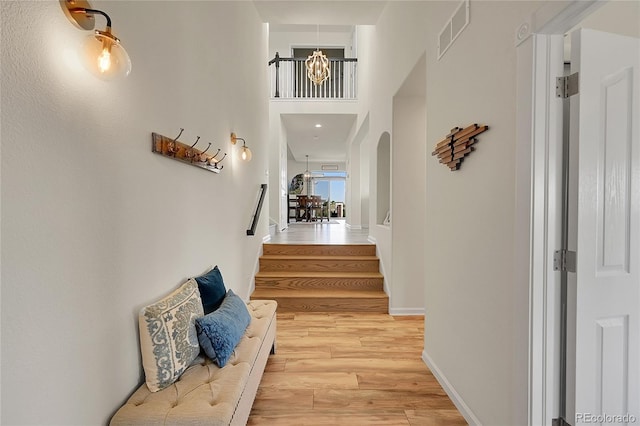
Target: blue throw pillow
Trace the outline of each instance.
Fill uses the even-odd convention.
[[[199,342],[208,357],[218,364],[219,367],[224,367],[233,353],[235,348],[243,336],[246,329],[250,322],[251,318],[244,301],[230,290],[229,290],[220,307],[213,312],[203,317],[196,319],[196,328]]]
[[[224,299],[226,294],[226,290],[221,273],[217,265],[213,269],[206,274],[195,278],[196,282],[197,282],[203,306],[204,314],[208,314],[218,309]]]

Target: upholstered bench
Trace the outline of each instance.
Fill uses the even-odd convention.
[[[142,385],[116,413],[111,420],[112,425],[245,425],[248,418],[269,354],[275,352],[276,320],[276,302],[255,300],[246,304],[251,318],[249,325],[225,366],[221,368],[210,359],[202,355],[198,356],[174,383],[156,392],[151,392],[146,383]]]

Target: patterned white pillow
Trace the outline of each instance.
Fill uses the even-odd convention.
[[[195,324],[195,319],[204,316],[203,309],[197,283],[194,279],[190,279],[171,294],[155,303],[145,307],[140,311],[139,318],[140,340],[143,365],[147,385],[150,391],[156,392],[174,383],[197,356],[200,350]]]

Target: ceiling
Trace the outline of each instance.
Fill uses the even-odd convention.
[[[254,4],[263,21],[271,24],[344,25],[372,25],[376,24],[380,15],[386,4],[386,1],[343,1],[325,0],[321,1],[313,0],[284,1],[254,0]]]
[[[306,161],[305,155],[309,155],[309,160],[315,162],[346,162],[346,141],[356,121],[357,115],[353,114],[282,114],[281,118],[286,130],[289,149],[295,160],[302,162]],[[317,129],[316,124],[323,125]]]
[[[253,2],[262,20],[269,23],[270,32],[316,32],[320,24],[322,31],[341,32],[351,32],[354,25],[375,25],[386,5],[387,1],[364,1],[304,0],[286,1],[254,0]],[[281,118],[286,130],[289,151],[296,161],[305,162],[307,154],[311,162],[345,162],[347,157],[347,139],[357,119],[356,114],[282,114]],[[321,124],[322,128],[316,128],[315,124]]]

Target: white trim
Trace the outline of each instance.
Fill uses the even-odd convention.
[[[421,315],[425,315],[425,308],[389,308],[389,315],[394,316],[406,316]]]
[[[434,362],[428,354],[427,355],[426,348],[422,353],[422,359],[431,371],[438,382],[454,404],[458,410],[469,424],[473,426],[482,426],[481,422],[464,401]]]
[[[561,193],[561,135],[558,141],[558,132],[562,132],[561,107],[551,90],[555,87],[555,77],[562,74],[562,57],[558,50],[559,38],[607,1],[600,0],[576,0],[569,2],[547,2],[516,30],[518,60],[529,61],[529,69],[518,68],[517,87],[521,89],[528,86],[532,88],[531,92],[519,91],[517,102],[517,133],[518,145],[530,150],[528,163],[525,154],[517,156],[516,177],[523,180],[516,183],[516,203],[522,203],[527,197],[530,203],[528,236],[524,237],[516,232],[516,260],[528,259],[529,318],[528,401],[528,425],[549,424],[557,414],[559,391],[556,385],[558,351],[557,336],[558,321],[556,292],[559,287],[559,278],[551,266],[553,253],[560,237],[560,218],[559,205]],[[525,43],[531,34],[537,34],[530,43]]]
[[[519,48],[518,54],[529,58],[519,56],[519,60],[529,65],[529,70],[519,69],[521,76],[518,88],[527,81],[532,89],[529,94],[520,93],[518,113],[518,137],[529,153],[518,155],[516,192],[517,204],[529,203],[528,235],[516,233],[517,258],[529,264],[524,266],[528,271],[529,324],[528,331],[529,350],[528,361],[528,424],[551,424],[551,419],[557,415],[558,390],[553,379],[558,375],[556,317],[559,276],[552,269],[552,253],[559,245],[561,226],[560,208],[561,200],[562,148],[562,101],[554,97],[555,77],[562,75],[562,35],[537,35]]]
[[[263,246],[261,243],[259,246],[257,255],[255,256],[255,260],[254,264],[253,271],[248,288],[248,293],[246,299],[246,301],[250,300],[250,295],[254,292],[255,288],[255,277],[259,271],[260,267],[259,261],[263,253]],[[268,235],[263,237],[263,241],[266,242],[270,240],[270,235]]]
[[[375,237],[370,235],[368,235],[367,239],[370,243],[375,244],[377,244],[377,241]]]
[[[547,2],[545,5],[535,12],[532,19],[535,25],[532,32],[542,34],[558,34],[562,35],[577,25],[587,16],[608,2],[608,0],[574,0],[567,4],[564,2]]]
[[[516,31],[515,42],[516,47],[528,39],[532,35],[531,30],[532,24],[530,20],[527,20],[520,25]]]
[[[387,278],[387,274],[385,272],[384,264],[382,260],[382,256],[380,256],[379,251],[379,247],[376,243],[376,256],[378,257],[379,261],[379,265],[380,271],[383,276],[383,290],[389,297],[389,305],[391,305],[391,295]]]
[[[348,223],[345,223],[345,227],[348,229],[357,230],[361,230],[362,228],[362,226],[360,225],[352,225]]]
[[[272,239],[271,234],[268,234],[264,236],[263,237],[262,239],[263,243],[267,243]]]

